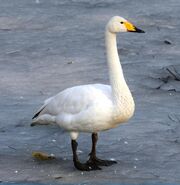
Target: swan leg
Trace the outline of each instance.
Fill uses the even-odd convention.
[[[77,140],[72,140],[71,143],[72,144],[73,158],[74,165],[78,170],[85,171],[100,170],[101,168],[97,167],[99,166],[94,163],[87,162],[85,163],[81,163],[78,158],[77,152],[77,148],[78,144],[76,141]]]
[[[102,160],[96,157],[96,146],[98,139],[98,135],[97,133],[93,133],[92,136],[92,149],[89,155],[90,155],[90,157],[87,163],[93,163],[97,165],[98,166],[110,166],[117,163],[116,161],[108,160]]]

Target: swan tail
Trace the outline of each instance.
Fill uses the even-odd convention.
[[[34,119],[38,117],[41,113],[44,113],[42,112],[47,105],[54,97],[51,97],[49,98],[48,99],[44,101],[44,105],[36,112],[32,119]]]
[[[33,116],[31,126],[41,125],[45,125],[54,124],[55,122],[55,116],[51,115],[47,113],[44,112],[46,111],[42,111],[45,109],[46,105],[44,105],[36,112],[38,113],[34,113],[36,114]]]
[[[42,125],[44,125],[55,124],[56,120],[56,117],[52,115],[46,114],[42,114],[44,115],[41,115],[37,117],[35,117],[32,121],[31,126]]]
[[[44,110],[45,106],[44,106],[41,108],[40,109],[37,113],[36,112],[32,119],[34,119],[38,117],[40,113]]]

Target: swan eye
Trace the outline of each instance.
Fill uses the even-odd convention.
[[[119,23],[123,24],[125,22],[122,21]]]

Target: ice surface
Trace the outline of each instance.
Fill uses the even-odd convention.
[[[119,0],[84,0],[11,0],[0,0],[0,119],[0,180],[12,182],[35,182],[90,183],[130,183],[153,182],[180,183],[180,164],[180,133],[180,114],[179,110],[180,104],[180,83],[177,78],[180,73],[179,61],[180,57],[180,15],[179,11],[180,1],[176,0],[169,1],[165,0],[135,0],[131,1]],[[109,83],[106,62],[104,46],[104,26],[112,15],[120,15],[133,22],[136,26],[145,30],[145,34],[122,33],[118,35],[118,46],[125,77],[133,94],[136,104],[136,111],[134,117],[127,123],[117,128],[100,134],[97,150],[99,157],[104,159],[115,158],[118,163],[110,167],[104,167],[99,171],[82,173],[76,170],[73,165],[70,138],[68,133],[56,126],[44,126],[30,127],[32,116],[45,99],[68,87],[81,84],[94,83]],[[91,138],[89,134],[81,134],[78,140],[78,150],[84,152],[79,154],[80,160],[86,161],[91,148]],[[54,154],[57,159],[50,161],[35,161],[31,156],[32,151],[42,151]],[[163,70],[171,66],[174,76]],[[170,40],[171,44],[163,43]]]

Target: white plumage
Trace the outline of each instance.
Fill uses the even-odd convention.
[[[46,124],[55,123],[62,127],[70,132],[71,137],[72,141],[73,159],[75,167],[80,170],[95,170],[100,169],[97,165],[106,165],[106,166],[114,164],[116,162],[101,160],[96,157],[96,152],[95,148],[97,140],[97,132],[107,130],[115,127],[131,118],[134,112],[135,105],[134,104],[133,98],[124,78],[124,77],[117,50],[116,33],[121,32],[138,32],[142,33],[143,31],[139,29],[134,26],[122,17],[114,16],[108,23],[106,27],[105,36],[106,44],[107,62],[109,70],[110,85],[96,84],[92,84],[72,87],[64,90],[58,94],[46,100],[44,104],[35,115],[33,119],[32,125],[41,124]],[[92,132],[92,143],[93,141],[92,149],[89,160],[84,164],[80,163],[78,159],[77,152],[77,144],[76,140],[78,136],[79,132]]]
[[[46,121],[48,124],[52,122],[56,123],[67,130],[72,131],[96,132],[99,131],[109,129],[111,126],[107,124],[111,118],[111,112],[113,107],[112,104],[111,90],[110,86],[106,85],[98,84],[88,85],[78,86],[66,89],[55,96],[45,101],[45,103],[41,109],[43,109],[37,118],[34,119],[33,122],[41,122],[43,125]]]
[[[121,123],[128,120],[133,114],[134,110],[134,102],[131,94],[125,80],[118,55],[117,49],[116,38],[116,32],[122,32],[129,31],[125,24],[116,25],[118,23],[122,22],[127,22],[124,18],[116,16],[109,21],[106,27],[105,38],[106,36],[106,42],[107,60],[109,69],[110,85],[96,84],[92,84],[72,87],[64,90],[56,95],[46,100],[45,100],[44,104],[33,119],[33,124],[46,124],[55,123],[62,127],[71,133],[72,136],[74,131],[78,137],[78,132],[97,132],[113,128],[117,126]]]

